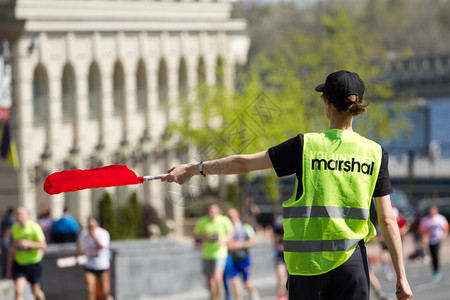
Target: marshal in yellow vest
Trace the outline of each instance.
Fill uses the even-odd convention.
[[[325,132],[304,134],[302,185],[304,191],[300,198],[296,200],[297,180],[293,196],[283,203],[284,254],[288,271],[290,275],[318,275],[323,274],[341,265],[350,258],[360,240],[366,242],[375,236],[375,226],[370,222],[369,213],[371,199],[376,183],[381,163],[382,151],[380,145],[355,133],[338,129],[333,129]]]

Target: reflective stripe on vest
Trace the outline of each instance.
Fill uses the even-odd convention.
[[[317,252],[328,251],[332,252],[335,251],[346,251],[350,249],[362,239],[342,239],[340,240],[326,240],[304,241],[284,241],[284,251],[291,252]]]
[[[371,197],[375,187],[380,167],[382,154],[381,147],[373,141],[364,138],[355,133],[341,130],[331,130],[321,133],[312,133],[304,135],[302,180],[303,192],[299,199],[296,198],[298,181],[296,180],[295,190],[291,198],[283,203],[284,249],[284,255],[289,274],[308,276],[323,274],[343,264],[353,253],[359,241],[366,242],[375,235],[375,228],[369,220],[369,213]]]
[[[331,206],[295,206],[291,207],[283,207],[283,219],[294,218],[309,218],[313,217],[334,218],[359,219],[360,220],[368,220],[369,210],[364,208],[339,207]]]

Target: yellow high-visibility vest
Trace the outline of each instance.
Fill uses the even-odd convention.
[[[353,132],[335,129],[320,133],[309,133],[304,135],[302,182],[303,186],[303,193],[300,198],[296,200],[297,184],[297,179],[293,196],[283,203],[284,249],[285,260],[289,274],[296,275],[319,275],[327,272],[341,265],[350,258],[354,251],[358,242],[362,240],[366,242],[377,234],[374,225],[370,222],[369,213],[371,199],[377,180],[382,158],[382,150],[380,145]]]

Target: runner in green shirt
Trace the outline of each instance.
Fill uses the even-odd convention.
[[[194,230],[196,241],[201,241],[203,257],[203,273],[205,274],[208,288],[210,292],[212,300],[220,300],[223,289],[223,274],[225,267],[228,253],[227,244],[232,237],[233,233],[233,225],[227,217],[220,214],[220,207],[216,204],[211,204],[208,208],[208,214],[200,218],[197,223]]]
[[[12,242],[8,258],[7,277],[13,279],[15,284],[15,300],[22,299],[27,281],[30,283],[32,292],[37,300],[44,300],[45,296],[40,286],[42,270],[42,260],[46,244],[44,234],[40,225],[35,222],[31,221],[28,211],[23,207],[17,208],[17,223],[14,223],[11,228]]]

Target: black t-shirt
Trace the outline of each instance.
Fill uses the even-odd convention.
[[[269,155],[276,173],[278,177],[281,177],[296,174],[298,181],[299,181],[296,198],[297,200],[303,194],[302,177],[302,162],[304,139],[303,134],[298,134],[297,136],[269,149]],[[391,194],[393,190],[391,185],[388,167],[388,152],[382,147],[382,160],[375,189],[372,196],[375,197],[379,197]]]

